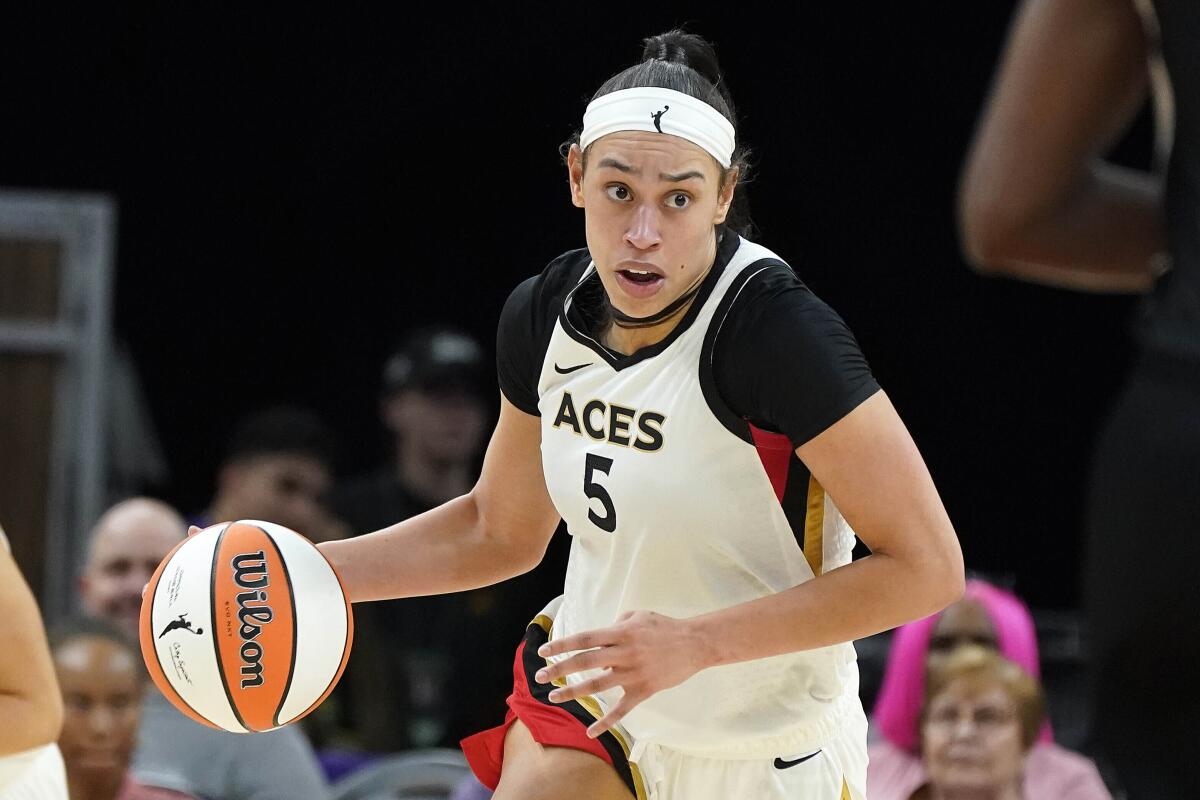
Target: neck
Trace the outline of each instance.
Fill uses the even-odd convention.
[[[397,448],[396,469],[395,474],[400,482],[409,492],[434,505],[438,505],[467,493],[471,487],[471,471],[469,461],[445,461],[427,457],[415,448],[402,445]]]
[[[125,771],[107,770],[101,773],[89,770],[85,773],[70,772],[68,776],[69,796],[71,800],[115,800],[125,780]]]
[[[609,348],[628,355],[663,340],[676,328],[695,300],[694,295],[690,300],[679,308],[669,317],[653,325],[634,327],[627,327],[615,322],[610,323],[609,327],[601,336],[602,343]]]

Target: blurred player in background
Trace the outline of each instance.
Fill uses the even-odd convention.
[[[11,555],[7,538],[0,527],[0,619],[5,637],[4,645],[0,650],[0,796],[6,800],[67,800],[67,789],[63,760],[56,744],[63,718],[63,707],[40,615],[35,600]]]
[[[1194,679],[1200,664],[1200,586],[1194,576],[1195,539],[1200,527],[1200,211],[1200,3],[1189,0],[1085,0],[1027,0],[1019,12],[965,170],[961,195],[961,226],[966,251],[981,271],[1082,291],[1147,291],[1136,325],[1138,360],[1109,418],[1094,454],[1086,574],[1086,609],[1093,650],[1098,755],[1110,761],[1133,798],[1193,797],[1200,782],[1200,702]],[[1143,105],[1151,80],[1150,57],[1158,49],[1172,89],[1157,83],[1160,110],[1175,105],[1174,142],[1165,178],[1107,164],[1102,158]]]

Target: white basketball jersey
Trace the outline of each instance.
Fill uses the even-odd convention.
[[[735,295],[756,272],[782,264],[772,252],[743,239],[706,298],[699,299],[663,347],[651,347],[628,359],[615,359],[568,320],[569,294],[552,333],[538,383],[546,487],[573,537],[563,601],[554,621],[553,638],[611,625],[625,611],[645,610],[676,617],[696,616],[786,590],[850,561],[855,534],[815,481],[810,482],[805,531],[794,531],[781,506],[759,449],[728,422],[732,414],[719,398],[711,379],[711,349]],[[813,750],[836,735],[850,712],[859,706],[854,646],[848,644],[711,668],[643,702],[623,720],[633,737],[700,756],[759,758]],[[616,701],[619,689],[598,696],[604,706]],[[569,680],[583,681],[595,673],[582,673]],[[591,264],[579,284],[595,271]]]

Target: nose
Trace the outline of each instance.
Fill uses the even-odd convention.
[[[639,250],[651,250],[657,247],[662,242],[659,210],[652,204],[640,204],[633,212],[625,237],[626,242],[631,246]]]
[[[153,572],[147,569],[135,569],[127,571],[123,581],[123,590],[128,596],[132,596],[136,595],[140,600],[143,589],[153,576]]]
[[[973,736],[977,733],[977,727],[972,715],[966,714],[959,717],[955,722],[953,731],[955,738],[969,738]]]
[[[116,724],[115,712],[102,703],[97,703],[88,715],[87,724],[94,741],[106,741],[113,734]]]

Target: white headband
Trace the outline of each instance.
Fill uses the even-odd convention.
[[[731,123],[712,106],[691,96],[674,90],[655,87],[639,87],[612,92],[589,103],[584,115],[584,126],[580,144],[584,150],[598,138],[620,131],[643,131],[669,134],[688,140],[707,151],[725,168],[730,167],[735,146],[735,132]]]

